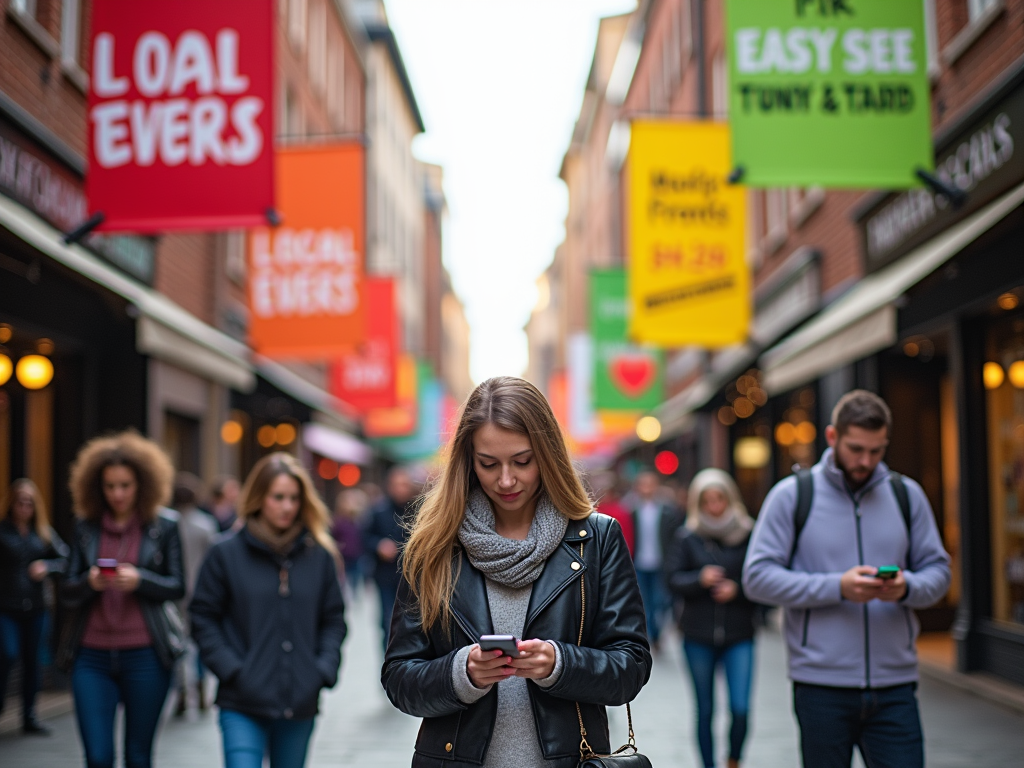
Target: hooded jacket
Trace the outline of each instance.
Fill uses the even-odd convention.
[[[910,500],[911,528],[909,535],[884,462],[880,463],[862,488],[851,492],[830,448],[812,469],[814,492],[812,507],[790,565],[797,497],[796,477],[789,477],[777,484],[767,496],[754,530],[744,569],[743,587],[750,600],[784,606],[790,678],[797,682],[838,687],[879,688],[914,682],[918,680],[916,641],[920,626],[912,610],[931,606],[946,593],[950,582],[949,556],[943,549],[932,509],[920,485],[905,477]],[[840,584],[842,573],[857,565],[897,565],[903,570],[908,588],[905,598],[895,603],[875,600],[863,605],[843,599]]]

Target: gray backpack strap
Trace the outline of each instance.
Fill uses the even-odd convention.
[[[899,473],[890,471],[890,483],[899,505],[904,522],[907,530],[908,542],[906,561],[907,568],[910,568],[912,564],[911,558],[912,552],[912,534],[911,507],[908,490],[904,482],[903,476]]]
[[[794,512],[794,531],[793,540],[787,567],[791,569],[796,552],[800,535],[808,520],[813,501],[814,489],[813,477],[810,469],[801,469],[796,472],[797,490],[797,500]]]

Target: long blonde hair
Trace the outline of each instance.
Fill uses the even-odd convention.
[[[584,519],[592,513],[592,503],[572,464],[562,432],[547,401],[539,390],[527,381],[513,377],[496,377],[483,382],[471,394],[461,409],[458,425],[446,448],[444,462],[438,478],[426,494],[413,524],[402,558],[402,572],[419,604],[419,619],[424,629],[431,629],[439,620],[446,628],[451,620],[450,601],[457,577],[453,560],[458,530],[462,522],[469,494],[479,483],[473,465],[473,437],[477,429],[488,423],[528,437],[540,472],[541,487],[559,512],[572,520]]]
[[[249,474],[240,494],[238,517],[243,523],[249,518],[259,513],[272,483],[278,476],[286,475],[296,480],[299,485],[301,502],[299,517],[306,528],[316,541],[336,559],[339,555],[333,538],[330,534],[330,517],[327,509],[317,493],[309,475],[295,457],[285,452],[275,452],[259,460]]]
[[[33,522],[36,533],[41,540],[48,544],[52,541],[50,523],[48,511],[39,488],[31,479],[21,478],[12,483],[0,508],[0,521],[6,520],[9,516],[18,492],[25,491],[32,497],[34,506]]]

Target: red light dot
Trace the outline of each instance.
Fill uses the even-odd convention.
[[[338,479],[341,484],[346,487],[351,487],[356,485],[359,481],[361,477],[361,470],[357,465],[351,464],[343,464],[338,471]]]
[[[662,451],[655,457],[655,467],[662,475],[671,475],[679,468],[679,459],[672,451]]]
[[[318,474],[325,480],[333,479],[338,472],[338,462],[325,458],[320,460],[318,467]]]

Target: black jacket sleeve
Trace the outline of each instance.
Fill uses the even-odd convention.
[[[88,583],[88,577],[90,566],[87,555],[84,549],[84,541],[89,535],[86,522],[78,521],[76,525],[65,579],[60,590],[61,601],[64,606],[70,609],[79,608],[88,602],[97,594]]]
[[[710,590],[700,584],[700,576],[703,565],[692,556],[692,551],[687,532],[680,531],[673,539],[669,548],[666,553],[665,564],[665,571],[667,584],[671,593],[678,597],[687,598],[710,597]]]
[[[408,583],[403,579],[399,585],[398,603],[402,610],[396,610],[392,622],[390,639],[382,671],[382,684],[392,704],[401,711],[411,716],[425,718],[446,716],[468,708],[457,698],[451,673],[457,649],[439,657],[432,641],[417,619],[418,613]]]
[[[64,574],[67,570],[70,551],[68,546],[55,531],[51,527],[49,531],[50,537],[50,543],[44,556],[44,560],[49,574]]]
[[[196,584],[193,597],[189,607],[192,636],[199,647],[202,662],[223,682],[230,683],[243,668],[243,659],[231,648],[224,631],[223,622],[230,600],[230,587],[221,544],[212,549],[202,566]]]
[[[341,658],[341,647],[347,634],[347,627],[344,614],[345,606],[338,579],[334,558],[325,552],[324,557],[324,581],[320,607],[316,665],[323,678],[325,687],[333,688],[338,681]]]
[[[608,527],[602,543],[599,579],[599,595],[587,595],[587,610],[595,612],[593,625],[584,638],[583,647],[557,640],[563,659],[564,668],[559,680],[545,692],[553,696],[580,702],[608,706],[619,706],[632,701],[649,679],[652,665],[642,601],[631,558],[619,525],[614,523]]]
[[[167,573],[163,574],[139,567],[140,584],[136,592],[138,596],[156,603],[181,599],[185,594],[184,572],[180,536],[177,523],[172,521],[160,521],[156,524],[161,525],[161,543],[163,560],[166,564]]]

